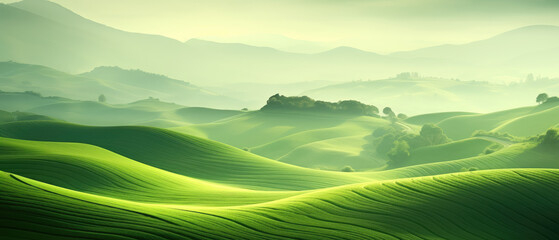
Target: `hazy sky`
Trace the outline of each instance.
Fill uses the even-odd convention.
[[[52,0],[88,18],[121,29],[136,32],[159,34],[183,41],[192,38],[198,38],[223,41],[242,42],[258,45],[264,45],[304,52],[318,51],[328,47],[344,45],[381,53],[412,49],[448,43],[464,43],[489,37],[501,32],[528,25],[539,24],[559,25],[559,0],[220,0],[205,0],[201,1],[173,0]],[[297,42],[290,42],[280,36],[320,43],[300,42],[301,46],[294,46]],[[12,1],[0,0],[0,2],[14,2]]]

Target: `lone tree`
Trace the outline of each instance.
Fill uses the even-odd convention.
[[[391,122],[395,122],[396,120],[396,115],[390,107],[385,107],[383,110],[383,112],[388,118]]]
[[[542,93],[538,95],[536,99],[536,102],[540,104],[545,103],[548,99],[549,97],[547,93]]]
[[[102,95],[99,95],[98,100],[98,102],[105,103],[106,102],[106,98],[104,94],[100,94]]]

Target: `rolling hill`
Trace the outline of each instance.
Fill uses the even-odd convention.
[[[4,236],[15,237],[24,235],[33,238],[65,238],[76,237],[94,239],[119,239],[142,238],[165,239],[202,238],[232,238],[255,239],[269,238],[360,239],[372,238],[387,239],[486,239],[507,238],[552,239],[558,236],[554,219],[557,212],[557,190],[553,187],[559,183],[559,173],[555,170],[523,170],[517,169],[473,172],[393,181],[366,183],[323,190],[264,204],[240,207],[220,208],[199,208],[176,205],[147,204],[82,193],[47,184],[14,174],[0,172],[0,180],[5,187],[0,190],[0,211],[4,215],[2,228]]]
[[[364,178],[337,172],[329,172],[307,169],[285,164],[252,154],[246,151],[217,142],[162,129],[143,127],[90,127],[57,122],[42,121],[20,122],[0,124],[0,136],[4,137],[30,140],[64,142],[76,142],[89,144],[104,148],[113,152],[145,164],[174,173],[203,180],[251,189],[302,190],[328,187],[363,181]]]
[[[89,101],[80,101],[57,97],[45,97],[33,92],[0,92],[0,109],[4,109],[8,111],[20,111],[29,112],[39,115],[45,115],[57,119],[80,124],[85,124],[98,126],[131,125],[138,125],[164,127],[175,127],[193,124],[209,123],[242,114],[244,112],[233,110],[224,110],[196,107],[186,107],[176,104],[162,101],[155,98],[150,98],[141,100],[126,104],[112,104]]]
[[[201,107],[223,107],[239,109],[245,105],[241,101],[220,95],[199,87],[180,80],[172,79],[162,75],[149,73],[138,70],[125,70],[118,67],[98,67],[89,72],[78,75],[69,74],[48,67],[12,62],[0,62],[0,79],[3,83],[0,90],[7,92],[17,92],[32,91],[47,96],[56,96],[78,100],[93,101],[97,100],[100,94],[105,95],[108,102],[119,104],[127,103],[151,97],[163,100],[161,101],[173,102],[183,105]]]
[[[2,138],[0,142],[0,149],[3,153],[0,157],[0,170],[6,171],[65,188],[92,194],[140,202],[193,205],[202,206],[224,206],[251,204],[283,198],[298,193],[274,191],[263,192],[223,186],[168,172],[146,165],[101,148],[86,144],[30,141]]]
[[[355,173],[358,175],[379,180],[384,180],[400,178],[408,178],[428,176],[460,172],[472,168],[479,170],[488,170],[518,168],[550,168],[554,169],[559,168],[559,164],[556,160],[557,151],[550,151],[539,147],[533,143],[523,143],[513,145],[491,154],[485,155],[473,155],[471,150],[462,149],[460,153],[451,153],[453,145],[443,146],[436,149],[424,149],[424,151],[439,151],[450,156],[448,157],[424,158],[424,154],[420,153],[414,159],[420,163],[408,162],[409,166],[402,167],[383,171],[374,170],[367,172]],[[456,156],[462,154],[469,154],[473,156],[452,160],[452,155]]]
[[[553,117],[557,114],[557,103],[548,103],[537,106],[518,108],[502,111],[484,114],[480,114],[450,117],[439,122],[437,125],[440,126],[449,137],[455,140],[462,139],[469,137],[477,130],[494,131],[504,133],[511,130],[511,134],[519,136],[530,136],[542,133],[546,130],[556,125],[559,121],[558,119]]]
[[[378,128],[389,126],[390,122],[384,119],[374,117],[343,114],[312,112],[281,111],[256,111],[211,123],[191,125],[169,129],[176,131],[210,139],[248,150],[261,156],[298,166],[339,171],[343,167],[349,165],[357,169],[368,169],[382,166],[386,160],[384,156],[376,156],[374,150],[370,152],[370,139],[365,138]]]

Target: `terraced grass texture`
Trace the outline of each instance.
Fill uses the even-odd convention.
[[[43,121],[30,121],[10,123],[0,125],[0,136],[27,140],[83,143],[97,146],[142,163],[174,173],[207,181],[251,189],[298,190],[305,190],[336,186],[352,183],[361,182],[368,179],[363,177],[336,172],[322,171],[293,166],[272,160],[217,142],[158,128],[144,127],[90,127],[59,122]]]
[[[556,217],[559,213],[559,191],[556,187],[559,183],[559,170],[541,169],[533,170],[513,169],[472,172],[389,181],[363,183],[321,190],[280,200],[260,204],[222,208],[140,203],[78,192],[43,183],[12,173],[0,172],[0,181],[4,187],[0,189],[0,211],[2,215],[0,229],[5,238],[22,239],[73,239],[77,238],[90,239],[321,239],[555,239],[559,237],[559,222]]]

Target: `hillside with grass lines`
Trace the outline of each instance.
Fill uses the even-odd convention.
[[[182,205],[146,204],[78,192],[43,183],[11,173],[0,172],[0,180],[5,187],[0,190],[0,210],[5,218],[2,227],[4,236],[15,237],[23,234],[36,238],[60,238],[119,239],[142,238],[165,239],[202,238],[233,238],[256,239],[270,238],[321,239],[493,239],[501,238],[552,239],[559,236],[556,226],[558,191],[553,187],[559,183],[559,172],[555,170],[529,170],[516,169],[473,172],[391,181],[365,183],[322,190],[272,202],[254,205],[222,208],[192,207]],[[57,219],[50,222],[44,219]]]
[[[177,204],[207,206],[225,206],[260,203],[298,194],[294,192],[266,191],[254,191],[220,185],[168,172],[133,160],[96,146],[78,143],[70,143],[31,141],[1,138],[0,149],[4,154],[0,155],[0,170],[13,173],[61,187],[92,194],[140,202]]]
[[[312,189],[335,186],[363,181],[365,178],[336,172],[327,172],[302,168],[274,161],[228,145],[204,139],[167,130],[147,127],[90,127],[57,122],[43,121],[21,122],[0,124],[0,136],[28,140],[64,142],[78,142],[98,146],[142,163],[171,172],[203,180],[254,189],[299,190]]]
[[[259,153],[272,158],[280,157],[298,145],[335,137],[358,135],[371,131],[379,127],[389,125],[388,121],[373,117],[360,116],[341,114],[306,112],[274,111],[256,111],[230,118],[216,123],[202,124],[175,128],[171,128],[172,130],[207,138],[225,143],[242,148],[247,147]]]

